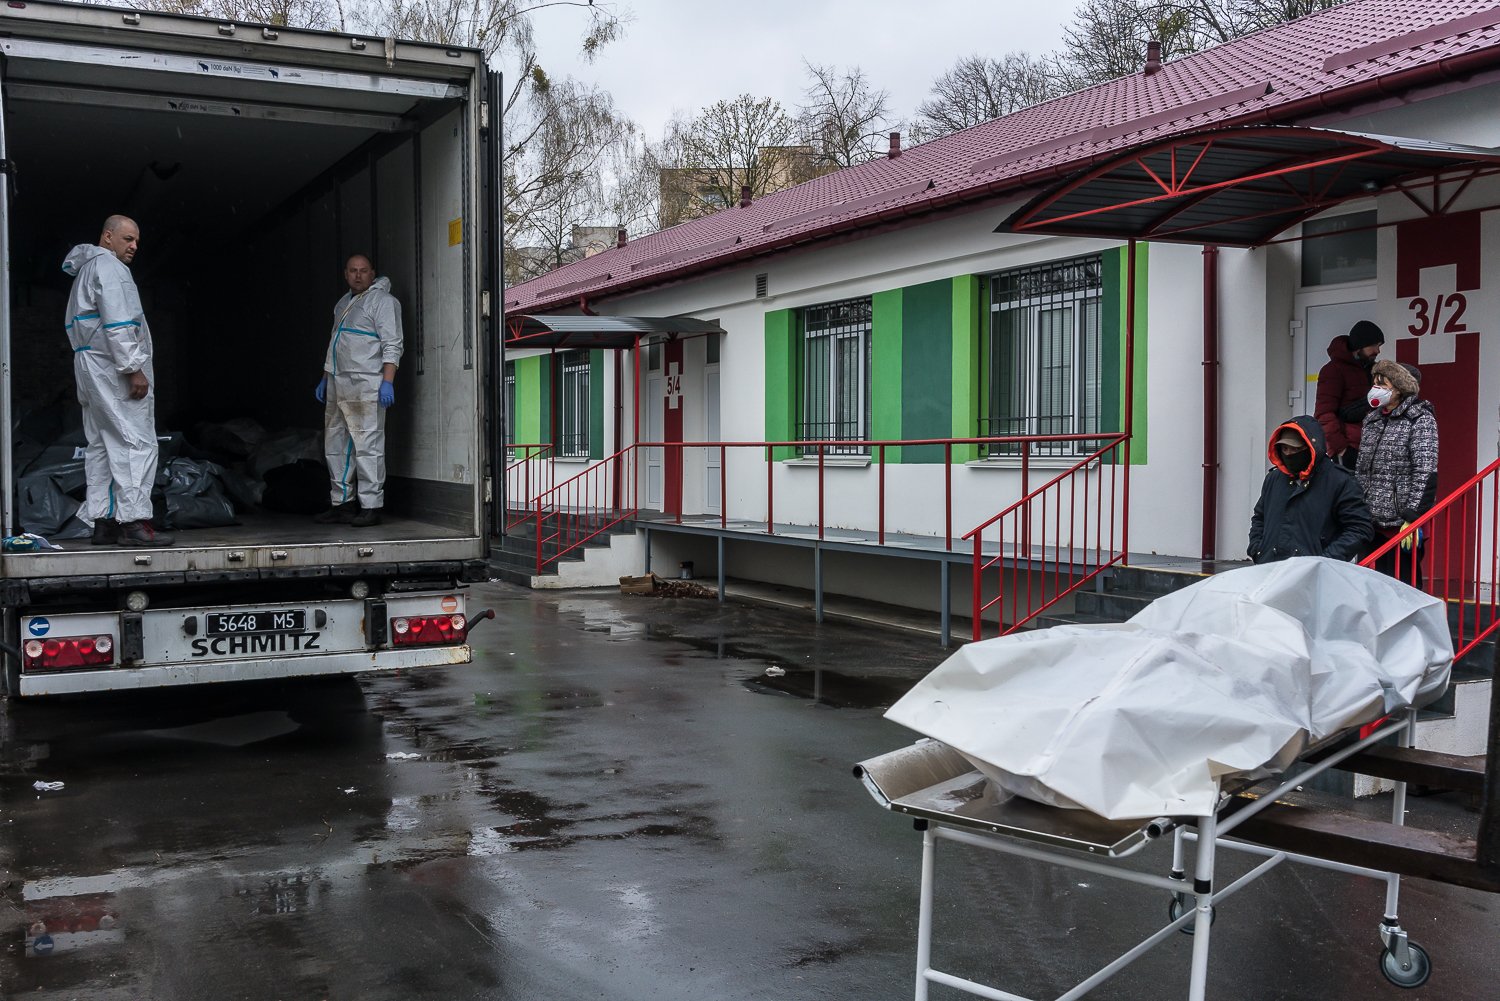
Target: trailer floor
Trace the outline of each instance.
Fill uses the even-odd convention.
[[[241,523],[231,526],[173,531],[175,548],[199,548],[267,545],[302,545],[335,542],[382,541],[413,541],[467,537],[467,533],[414,518],[385,514],[380,525],[357,529],[349,525],[316,523],[309,515],[257,512],[241,516]],[[55,542],[67,551],[124,549],[120,546],[94,546],[88,538]]]

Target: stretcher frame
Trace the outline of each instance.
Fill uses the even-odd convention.
[[[1397,919],[1401,873],[1265,846],[1230,835],[1299,785],[1394,735],[1400,748],[1410,750],[1417,712],[1413,709],[1388,719],[1366,736],[1319,756],[1310,766],[1262,795],[1247,789],[1221,791],[1218,809],[1209,816],[1112,822],[1088,812],[1050,807],[1016,798],[998,802],[983,793],[988,780],[957,752],[930,739],[860,763],[854,769],[874,798],[886,808],[912,816],[923,837],[914,1001],[927,1000],[929,985],[935,983],[995,1001],[1036,1001],[1030,998],[950,974],[932,966],[932,932],[937,842],[949,841],[1163,890],[1169,895],[1168,923],[1055,999],[1077,1001],[1180,930],[1193,935],[1188,1001],[1205,1001],[1215,907],[1287,861],[1385,881],[1385,913],[1379,928],[1382,970],[1397,987],[1417,987],[1426,981],[1432,966],[1426,951],[1411,941]],[[1173,857],[1169,876],[1142,873],[1112,864],[1167,836],[1172,836]],[[1244,852],[1263,858],[1257,866],[1220,888],[1215,879],[1218,851]],[[1407,781],[1396,778],[1391,825],[1404,825]],[[1190,843],[1194,851],[1192,880],[1188,881],[1185,864]]]

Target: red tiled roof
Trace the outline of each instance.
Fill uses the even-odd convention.
[[[899,218],[1000,195],[1079,168],[1129,146],[1210,125],[1289,120],[1337,107],[1346,107],[1442,79],[1500,66],[1500,7],[1491,0],[1350,0],[1337,6],[1168,63],[1157,74],[1124,77],[904,150],[899,158],[872,160],[767,196],[746,208],[729,208],[636,240],[558,269],[505,291],[505,312],[529,313],[656,284]]]

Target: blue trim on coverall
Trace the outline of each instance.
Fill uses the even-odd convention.
[[[348,503],[348,474],[352,460],[353,451],[352,432],[346,445],[346,462],[341,479],[342,503]]]

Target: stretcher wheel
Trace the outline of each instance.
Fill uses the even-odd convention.
[[[1169,902],[1168,915],[1170,921],[1176,921],[1188,908],[1185,894],[1173,894]],[[1190,922],[1180,929],[1183,934],[1194,935],[1195,922]],[[1216,922],[1217,914],[1216,908],[1210,907],[1210,921],[1211,925]]]
[[[1429,978],[1431,971],[1431,961],[1424,949],[1413,943],[1408,942],[1409,963],[1404,969],[1398,962],[1393,952],[1388,949],[1382,951],[1380,958],[1381,971],[1388,981],[1401,988],[1412,989],[1422,986]]]

